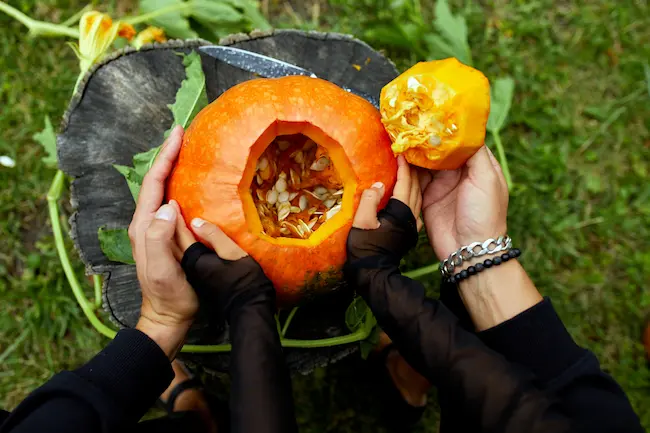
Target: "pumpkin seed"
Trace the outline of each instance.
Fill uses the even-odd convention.
[[[299,206],[302,211],[306,210],[309,204],[308,200],[306,196],[302,195],[299,200]]]
[[[289,202],[289,193],[288,191],[284,191],[280,193],[279,193],[277,198],[278,202],[282,203]]]
[[[304,234],[308,235],[311,234],[312,231],[310,227],[302,220],[298,220],[299,226],[302,230]]]
[[[306,189],[302,191],[310,195],[320,201],[321,200],[321,196],[313,192]]]
[[[256,181],[259,186],[261,186],[263,182],[263,180],[260,175],[259,173],[257,174],[256,175]]]
[[[324,201],[323,200],[323,205],[329,209],[333,207],[336,203],[336,199],[335,198],[331,198]]]
[[[307,139],[303,147],[303,150],[307,151],[315,147],[316,145],[316,144],[313,140],[309,139]]]
[[[329,220],[341,210],[341,205],[338,205],[331,208],[331,209],[327,211],[326,216],[327,220]]]
[[[267,167],[259,172],[260,175],[263,180],[268,180],[271,176],[271,166],[269,165],[267,165]]]
[[[314,228],[315,224],[318,222],[318,218],[314,218],[309,221],[308,226],[310,229],[310,230]]]
[[[278,213],[277,218],[278,216],[278,221],[282,221],[286,219],[289,215],[291,212],[291,207],[289,203],[281,203],[278,207]]]
[[[328,194],[328,189],[322,186],[317,186],[316,188],[315,186],[313,193],[314,191],[315,196],[321,200]]]
[[[437,146],[441,144],[441,139],[440,137],[436,135],[432,135],[429,140],[429,143],[433,146]]]
[[[278,192],[274,189],[272,189],[267,192],[266,197],[266,202],[272,205],[274,205],[278,200],[279,196]]]
[[[285,192],[287,189],[287,183],[285,178],[283,177],[279,177],[275,185],[276,190],[280,193]],[[285,176],[286,178],[286,173]]]
[[[308,210],[308,214],[311,215],[316,213],[317,209],[317,207],[312,207]]]
[[[277,145],[280,151],[284,151],[288,149],[289,148],[291,144],[289,141],[283,140],[277,140]]]
[[[290,177],[291,185],[295,188],[297,188],[301,181],[300,176],[292,169],[290,169]]]
[[[321,156],[321,157],[317,159],[314,163],[311,164],[310,169],[313,171],[323,171],[329,166],[330,162],[329,158],[326,156]]]
[[[283,228],[280,228],[280,232],[283,234],[288,235],[291,233],[289,229],[285,227],[281,227]]]
[[[300,213],[301,211],[300,207],[296,206],[291,206],[291,213]]]
[[[268,159],[265,157],[263,157],[259,159],[257,163],[257,170],[263,170],[267,168],[269,163]]]
[[[265,214],[269,211],[268,210],[263,204],[259,203],[257,205],[258,214],[262,216],[267,215]]]
[[[302,150],[296,150],[298,151],[294,151],[290,156],[296,163],[300,164],[304,163],[305,158]]]
[[[453,131],[457,131],[458,128],[457,128],[456,124],[452,124],[451,126],[451,130]]]
[[[256,193],[258,200],[263,201],[265,201],[266,195],[266,193],[262,190],[257,188]]]
[[[293,201],[293,199],[294,199],[298,196],[298,192],[291,192],[289,195],[289,201]]]
[[[331,196],[342,196],[344,194],[344,190],[343,189],[339,189],[339,190],[334,192],[334,193],[331,194]]]

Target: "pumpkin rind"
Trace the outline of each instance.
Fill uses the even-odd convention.
[[[484,143],[487,123],[490,107],[490,89],[488,79],[479,71],[463,64],[454,58],[418,63],[388,84],[382,89],[380,101],[381,105],[382,120],[393,142],[392,148],[395,154],[403,154],[410,163],[426,168],[438,170],[451,170],[461,167]],[[433,119],[432,124],[421,122],[422,118]]]
[[[306,292],[316,292],[328,289],[340,279],[340,271],[345,259],[345,243],[362,191],[381,180],[391,192],[396,179],[396,161],[390,147],[390,139],[381,122],[380,114],[370,103],[326,81],[310,77],[293,76],[274,79],[258,79],[245,82],[231,88],[199,113],[186,131],[178,160],[168,183],[167,196],[180,204],[186,223],[199,217],[216,224],[259,263],[276,288],[281,303],[296,302]],[[345,188],[342,210],[309,238],[305,240],[282,238],[272,239],[256,231],[254,221],[259,219],[249,191],[258,157],[276,136],[301,133],[326,147],[342,178]],[[381,203],[382,208],[391,196],[388,192]]]

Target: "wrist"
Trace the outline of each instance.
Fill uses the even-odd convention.
[[[492,267],[463,280],[458,283],[458,291],[478,331],[482,331],[498,325],[512,318],[540,302],[542,298],[523,268],[517,260],[512,259],[500,265]],[[477,263],[468,263],[466,267],[472,266]]]
[[[174,359],[184,343],[186,335],[192,325],[191,321],[175,323],[168,323],[150,315],[142,314],[139,319],[136,328],[145,334],[158,345],[170,361]]]

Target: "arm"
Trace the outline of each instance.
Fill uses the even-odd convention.
[[[425,297],[422,285],[401,275],[398,269],[400,259],[417,240],[414,217],[409,208],[394,198],[380,214],[380,226],[374,230],[352,229],[348,241],[348,263],[346,267],[346,277],[366,299],[382,328],[394,342],[405,359],[434,385],[452,398],[446,402],[471,421],[476,430],[495,432],[545,432],[568,431],[568,424],[560,412],[544,394],[535,388],[533,375],[512,365],[501,356],[489,349],[474,335],[462,329],[455,317],[439,302]]]
[[[440,299],[460,317],[472,318],[467,328],[480,331],[479,337],[490,347],[503,355],[510,361],[526,367],[538,378],[540,387],[559,397],[569,416],[580,426],[588,431],[641,431],[640,423],[623,391],[613,379],[602,371],[594,355],[576,344],[553,309],[549,300],[543,300],[539,292],[518,261],[512,260],[463,280],[458,286],[443,284]],[[433,247],[441,260],[462,246],[505,234],[508,203],[508,190],[498,163],[487,148],[483,148],[467,162],[467,166],[460,170],[437,173],[424,192],[423,203],[424,221]],[[471,262],[461,268],[467,268]]]
[[[173,254],[177,247],[174,241],[176,224],[180,224],[176,208],[170,204],[161,206],[164,190],[164,182],[180,149],[183,128],[178,127],[171,134],[151,169],[144,178],[135,214],[129,229],[143,299],[140,319],[135,329],[121,330],[110,344],[89,362],[75,371],[59,373],[26,399],[3,425],[1,430],[15,432],[49,431],[66,432],[93,431],[111,432],[127,430],[139,420],[171,382],[173,375],[170,363],[181,346],[198,306],[196,297]]]
[[[144,415],[172,380],[173,374],[168,357],[153,340],[139,330],[127,329],[119,332],[114,340],[88,363],[76,370],[57,374],[43,386],[35,391],[14,410],[9,418],[1,427],[0,431],[16,433],[42,431],[51,431],[55,427],[57,432],[70,432],[99,431],[104,432],[121,431],[134,424]]]
[[[232,432],[279,433],[291,433],[297,431],[294,412],[290,378],[281,345],[274,317],[275,309],[275,290],[257,263],[249,256],[240,256],[234,260],[224,260],[218,255],[230,256],[224,252],[224,239],[211,243],[215,233],[225,236],[214,226],[205,222],[196,232],[209,243],[220,247],[219,255],[197,242],[187,250],[182,263],[189,279],[198,292],[202,304],[212,306],[210,314],[227,319],[232,347],[230,364],[231,388],[230,404]],[[233,243],[233,248],[239,248]]]

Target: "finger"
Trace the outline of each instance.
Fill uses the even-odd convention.
[[[175,127],[163,145],[151,168],[144,177],[137,204],[136,211],[136,216],[142,213],[146,214],[155,212],[162,202],[164,194],[165,181],[170,173],[181,147],[183,134],[183,129],[180,125]]]
[[[385,188],[382,182],[376,182],[372,187],[363,191],[358,208],[353,221],[353,227],[363,229],[374,229],[378,228],[380,224],[377,217],[378,207],[385,192]]]
[[[196,218],[191,221],[192,228],[197,237],[214,249],[218,256],[226,260],[237,260],[247,256],[248,254],[231,239],[217,226],[209,222],[199,218]]]
[[[416,167],[410,167],[411,175],[411,183],[409,199],[408,205],[411,209],[414,215],[416,216],[420,213],[416,210],[418,199],[421,199],[421,192],[419,179]]]
[[[426,187],[432,182],[434,176],[434,172],[424,169],[418,169],[418,174],[420,189],[421,191],[425,191]]]
[[[419,215],[416,220],[416,226],[418,233],[422,229],[424,224],[422,219]]]
[[[175,245],[174,238],[176,220],[178,216],[173,206],[167,204],[160,207],[156,213],[154,219],[146,231],[145,236],[145,252],[147,264],[147,271],[167,274],[169,270],[178,265],[173,249]]]
[[[175,239],[178,246],[181,252],[181,257],[183,252],[187,250],[190,246],[196,242],[196,238],[191,231],[187,226],[183,217],[182,212],[179,205],[175,200],[171,200],[170,203],[174,207],[176,211],[179,216],[176,221],[176,228]]]
[[[393,198],[397,199],[408,205],[410,195],[411,183],[411,171],[408,163],[404,157],[401,154],[398,158],[398,163],[397,180],[393,192]]]
[[[508,189],[506,180],[501,166],[499,162],[489,147],[485,146],[487,150],[490,161],[497,174],[500,183],[503,188]]]

